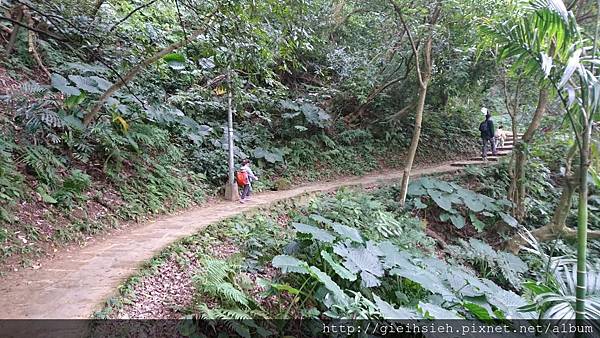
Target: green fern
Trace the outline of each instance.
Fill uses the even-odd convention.
[[[228,263],[224,261],[211,258],[207,258],[209,259],[204,260],[203,265],[205,270],[203,274],[198,277],[198,282],[205,285],[215,285],[223,281],[228,275],[232,270]]]
[[[213,308],[209,308],[205,303],[200,301],[196,309],[198,311],[197,316],[206,320],[231,320],[235,321],[246,320],[250,320],[253,318],[266,318],[267,316],[258,303],[251,298],[244,290],[242,284],[244,279],[236,275],[237,269],[229,263],[225,261],[212,258],[207,258],[202,263],[202,271],[194,277],[194,280],[197,291],[197,297],[204,298],[214,299],[218,301],[218,307]],[[237,332],[241,327],[235,327],[230,325],[226,325],[232,330]]]
[[[250,304],[247,296],[243,292],[238,289],[232,284],[228,282],[223,282],[213,286],[211,284],[212,291],[214,291],[214,295],[222,299],[226,300],[242,305],[246,307]]]
[[[24,148],[24,152],[20,160],[20,161],[28,166],[35,174],[38,179],[47,184],[53,187],[57,184],[59,178],[56,173],[56,169],[64,167],[64,165],[60,159],[56,156],[53,153],[50,149],[42,146],[29,146]]]

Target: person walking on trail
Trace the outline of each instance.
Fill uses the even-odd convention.
[[[504,144],[507,137],[507,135],[506,131],[503,130],[503,125],[501,124],[495,132],[494,138],[495,136],[495,144],[497,149],[499,147],[497,146],[504,147]]]
[[[241,193],[240,198],[240,202],[243,203],[249,199],[250,194],[252,190],[251,183],[254,181],[258,180],[258,178],[253,172],[250,166],[250,160],[244,159],[242,162],[242,166],[240,169],[241,177],[242,181],[240,185],[243,187]]]
[[[479,129],[481,134],[482,144],[482,158],[485,162],[487,160],[488,144],[491,144],[492,153],[495,157],[496,153],[496,149],[494,137],[495,133],[493,122],[491,118],[491,115],[484,106],[481,111],[485,114],[485,120],[480,124]]]

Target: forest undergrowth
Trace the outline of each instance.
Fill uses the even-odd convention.
[[[94,318],[151,318],[158,315],[172,319],[203,319],[199,328],[184,320],[179,323],[178,333],[189,337],[193,332],[214,333],[224,329],[240,335],[265,335],[269,332],[297,332],[298,328],[272,326],[279,322],[266,319],[302,318],[315,321],[315,333],[323,319],[458,318],[481,320],[512,318],[532,320],[554,311],[561,303],[550,304],[535,297],[540,293],[564,292],[563,270],[572,264],[565,260],[552,267],[547,266],[552,257],[574,257],[575,251],[569,242],[558,241],[542,244],[529,237],[521,224],[508,214],[510,203],[500,197],[508,183],[505,160],[498,165],[484,168],[470,167],[461,175],[442,175],[417,179],[409,187],[409,205],[401,209],[397,200],[399,185],[366,189],[348,188],[335,192],[281,202],[271,208],[232,218],[208,227],[200,233],[174,244],[158,255],[120,287],[116,294]],[[548,201],[526,220],[528,225],[541,224],[553,205],[547,194],[555,194],[548,168],[532,168],[531,184],[536,193],[531,206]],[[505,251],[502,242],[519,232],[528,238],[527,250],[518,255]],[[598,246],[592,246],[592,257],[600,257]],[[310,332],[311,326],[303,326],[304,333]]]

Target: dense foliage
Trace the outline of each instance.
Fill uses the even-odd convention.
[[[74,3],[66,1],[10,1],[2,3],[3,16],[14,21],[4,21],[0,38],[10,43],[1,45],[0,76],[6,87],[2,103],[0,158],[2,257],[39,252],[38,241],[84,240],[88,236],[125,220],[141,220],[151,213],[167,212],[199,203],[222,187],[227,174],[226,92],[232,91],[235,105],[235,159],[252,158],[261,177],[254,190],[283,189],[300,182],[342,175],[356,175],[380,168],[400,166],[411,135],[414,58],[403,34],[395,43],[400,31],[390,3],[378,1],[362,15],[353,14],[365,5],[349,2],[336,5],[326,1],[267,1],[259,3],[172,1],[131,2],[118,0]],[[443,67],[435,75],[434,93],[428,99],[418,160],[441,161],[472,153],[476,139],[472,138],[477,121],[472,115],[483,96],[472,96],[466,102],[459,98],[462,92],[484,91],[490,84],[482,84],[471,70],[485,72],[487,59],[476,59],[473,50],[458,50],[476,38],[465,26],[466,42],[461,35],[450,35],[450,40],[440,39],[436,50],[446,51],[452,41],[456,51],[439,56],[439,64],[460,64],[465,81],[463,87],[447,87],[457,68]],[[448,26],[471,22],[458,14],[457,4],[449,5]],[[365,28],[378,21],[390,29],[385,36]],[[143,64],[162,50],[179,43],[180,47],[160,56],[155,62]],[[85,118],[100,104],[98,115],[89,121]],[[33,31],[13,22],[21,17]],[[109,97],[103,96],[117,86]],[[186,40],[198,32],[197,38]]]
[[[260,179],[254,186],[255,191],[285,189],[304,182],[360,174],[380,169],[405,167],[404,184],[368,191],[346,190],[259,214],[227,220],[166,250],[151,266],[156,268],[175,256],[193,288],[193,296],[178,312],[218,331],[224,326],[242,336],[269,336],[276,328],[258,319],[466,319],[480,321],[600,318],[598,259],[600,255],[600,221],[599,60],[600,7],[593,1],[544,1],[266,0],[260,1],[134,0],[40,1],[10,0],[0,3],[0,81],[4,86],[0,107],[0,187],[0,260],[8,258],[28,266],[28,258],[62,242],[83,241],[111,226],[196,205],[221,192],[228,174],[228,111],[233,111],[235,161],[250,158]],[[488,107],[497,123],[522,136],[513,135],[515,154],[493,166],[466,168],[463,176],[408,180],[415,149],[418,163],[431,165],[475,153],[482,105]],[[136,275],[97,317],[118,318],[135,300]],[[193,322],[180,332],[191,336],[197,328]],[[214,248],[230,244],[226,255]]]

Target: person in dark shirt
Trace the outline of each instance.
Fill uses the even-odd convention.
[[[496,146],[494,141],[494,137],[495,133],[493,122],[491,118],[491,114],[487,110],[486,108],[482,108],[482,112],[486,113],[485,120],[480,125],[479,129],[481,134],[482,144],[482,158],[484,161],[487,160],[488,144],[491,144],[492,152],[493,156],[496,156],[497,152],[496,151]]]

